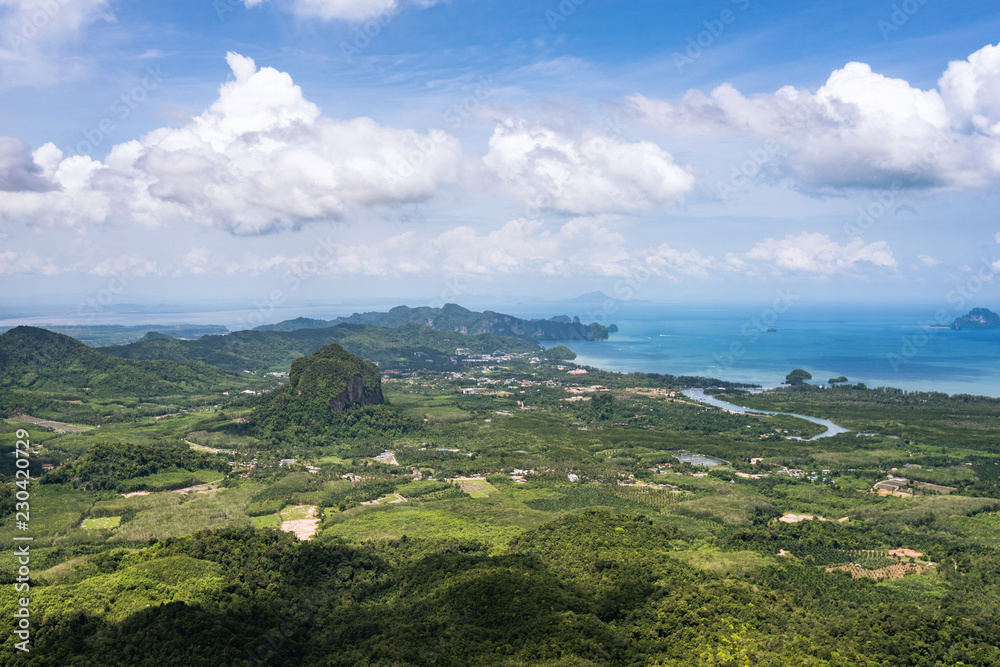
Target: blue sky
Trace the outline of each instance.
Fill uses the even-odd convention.
[[[238,308],[263,300],[297,303],[385,297],[410,302],[555,299],[597,290],[653,301],[768,300],[791,284],[812,301],[918,302],[949,307],[949,294],[973,284],[976,304],[1000,307],[992,277],[1000,268],[1000,227],[996,219],[1000,163],[1000,12],[994,2],[669,2],[417,0],[184,0],[172,3],[110,2],[106,0],[2,0],[0,8],[0,274],[6,307],[47,304],[70,310],[102,293],[107,305],[215,300]]]

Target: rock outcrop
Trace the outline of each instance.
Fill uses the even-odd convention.
[[[1000,328],[1000,316],[986,308],[974,308],[969,313],[962,317],[955,319],[951,326],[952,329],[995,329]]]
[[[325,402],[333,412],[341,413],[344,409],[356,405],[377,405],[385,402],[381,388],[381,380],[378,367],[373,363],[350,354],[338,344],[328,344],[318,349],[310,355],[296,359],[291,366],[288,389],[290,401],[301,400],[310,403]]]

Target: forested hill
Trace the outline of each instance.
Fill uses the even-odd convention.
[[[292,363],[287,392],[299,400],[305,400],[313,396],[326,403],[329,409],[339,413],[347,407],[358,405],[377,405],[385,402],[382,393],[379,369],[372,363],[350,354],[337,344],[329,344],[320,348],[308,356],[297,359]]]
[[[398,306],[386,312],[372,312],[358,313],[328,321],[306,318],[299,318],[256,328],[263,331],[291,331],[309,328],[322,328],[344,323],[372,325],[395,328],[417,322],[438,331],[450,331],[472,334],[492,334],[515,337],[525,340],[602,340],[608,338],[609,328],[597,323],[583,324],[578,317],[559,316],[548,319],[525,319],[492,311],[475,312],[454,304],[446,304],[442,308]]]
[[[253,411],[248,429],[257,437],[273,443],[329,441],[334,438],[381,437],[400,434],[415,429],[419,424],[399,410],[385,405],[379,368],[372,363],[350,354],[337,344],[328,344],[309,355],[292,361],[288,384],[270,394],[267,401]]]
[[[231,384],[231,376],[217,368],[183,359],[147,361],[136,361],[121,359],[89,347],[68,336],[33,327],[21,326],[10,330],[0,336],[0,387],[8,389],[25,389],[45,392],[86,391],[93,396],[129,395],[138,397],[171,395],[207,388],[220,383]]]
[[[337,343],[354,355],[377,362],[381,368],[407,367],[440,368],[453,366],[451,359],[459,348],[469,354],[487,354],[499,349],[511,352],[533,352],[539,349],[536,344],[518,339],[489,334],[467,335],[454,332],[440,332],[415,323],[396,328],[388,328],[369,325],[346,324],[318,329],[312,328],[293,331],[242,331],[220,336],[205,336],[197,340],[178,340],[164,335],[148,335],[141,341],[128,345],[102,348],[103,352],[122,358],[204,362],[229,371],[256,370],[287,370],[294,359],[308,355],[326,344]]]

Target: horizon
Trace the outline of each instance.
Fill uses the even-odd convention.
[[[398,307],[439,309],[446,305],[455,305],[474,312],[492,311],[525,319],[547,319],[560,316],[579,317],[582,322],[614,323],[617,316],[623,321],[650,321],[669,316],[672,310],[683,313],[730,311],[751,313],[769,305],[766,298],[756,300],[682,301],[622,300],[608,296],[598,297],[599,291],[562,299],[496,298],[484,297],[428,302],[387,297],[373,297],[364,300],[331,302],[296,302],[254,305],[239,300],[227,302],[195,302],[119,303],[103,306],[95,300],[83,300],[71,306],[70,302],[15,306],[0,303],[0,332],[21,325],[42,327],[46,325],[133,326],[194,324],[216,324],[226,326],[224,319],[242,313],[244,319],[255,313],[255,325],[269,325],[299,318],[330,320],[367,312],[384,312]],[[795,297],[788,312],[813,316],[820,311],[904,315],[933,319],[935,302],[929,301],[855,302],[847,301],[802,302]],[[978,308],[1000,312],[1000,304],[979,300],[970,302],[953,311],[956,319]],[[190,321],[182,318],[193,315],[200,321]],[[220,321],[205,320],[216,314]]]

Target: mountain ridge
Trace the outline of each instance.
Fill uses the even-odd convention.
[[[606,340],[610,329],[598,323],[583,324],[579,317],[557,316],[547,319],[526,319],[489,310],[480,312],[472,311],[456,304],[449,303],[439,308],[398,306],[386,311],[370,311],[337,318],[327,321],[302,317],[256,328],[257,331],[293,331],[304,328],[322,328],[344,324],[366,324],[391,328],[396,328],[413,323],[421,324],[437,331],[453,331],[465,334],[494,334],[534,341],[577,340]]]
[[[139,396],[165,395],[185,392],[198,385],[207,386],[231,376],[219,368],[193,360],[150,359],[144,360],[123,359],[107,354],[102,349],[92,348],[69,336],[30,326],[18,326],[0,335],[0,387],[46,391],[84,391],[96,396],[129,393]]]

